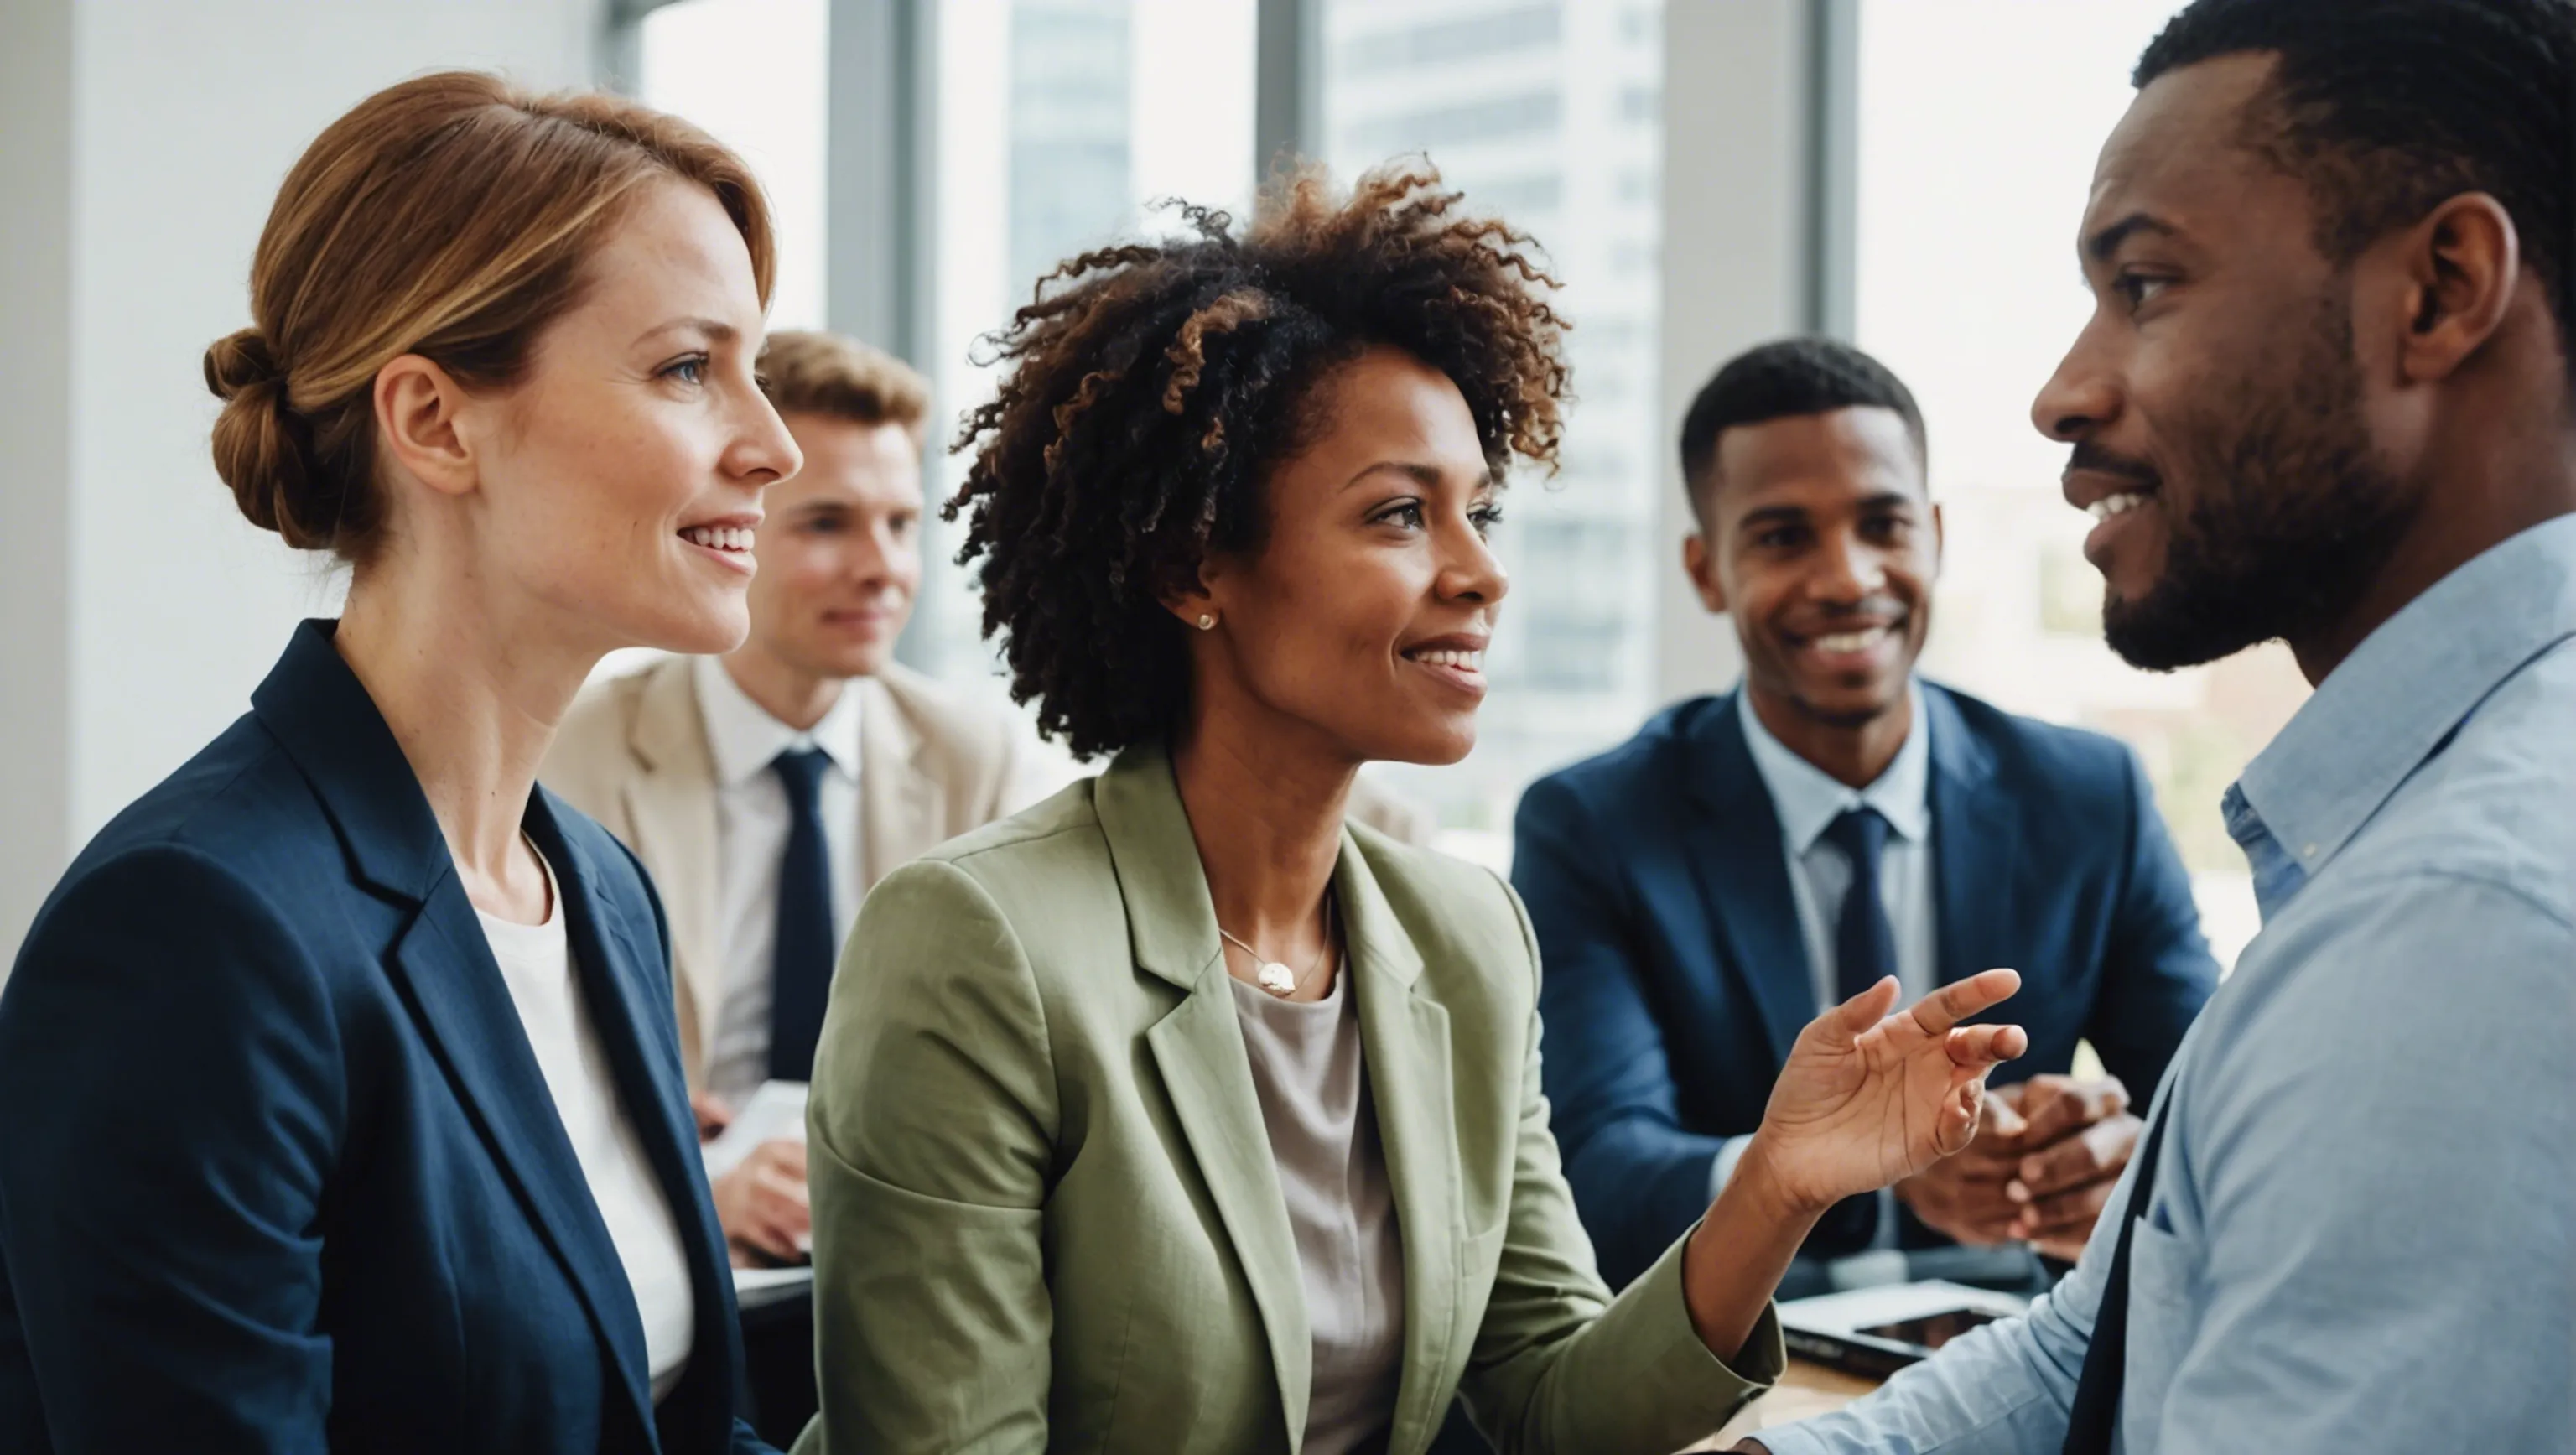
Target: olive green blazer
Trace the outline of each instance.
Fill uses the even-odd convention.
[[[1142,749],[1021,815],[953,841],[885,879],[868,898],[839,968],[815,1069],[809,1124],[820,1411],[797,1455],[948,1451],[1298,1451],[1308,1408],[1311,1351],[1301,1276],[1192,834],[1165,755]],[[1562,1174],[1540,1086],[1536,947],[1515,895],[1485,869],[1348,828],[1334,876],[1405,1263],[1404,1361],[1389,1450],[1417,1455],[1457,1394],[1503,1451],[1666,1452],[1710,1435],[1778,1374],[1783,1357],[1776,1320],[1767,1312],[1735,1370],[1705,1350],[1684,1311],[1679,1246],[1615,1300],[1601,1282]]]

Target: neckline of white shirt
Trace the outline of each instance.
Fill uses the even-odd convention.
[[[1907,736],[1888,768],[1866,788],[1856,790],[1829,775],[1781,743],[1760,720],[1746,687],[1737,688],[1737,707],[1749,750],[1769,792],[1786,840],[1801,855],[1848,809],[1866,806],[1879,812],[1896,835],[1910,842],[1925,842],[1929,832],[1929,725],[1925,694],[1911,681],[1912,719]]]
[[[702,718],[719,783],[731,788],[767,771],[781,753],[811,747],[822,749],[837,771],[855,783],[860,771],[859,679],[845,680],[831,708],[811,730],[800,731],[784,723],[744,692],[717,656],[696,657],[691,664]]]
[[[547,917],[538,924],[526,924],[495,915],[475,905],[475,911],[489,938],[508,941],[513,945],[536,949],[567,940],[563,899],[559,881],[549,861],[533,840],[523,835],[523,839],[538,862],[546,882]]]

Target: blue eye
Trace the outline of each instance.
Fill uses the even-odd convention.
[[[695,354],[675,361],[665,366],[659,373],[660,377],[674,379],[684,383],[695,385],[703,382],[709,359],[705,354]]]

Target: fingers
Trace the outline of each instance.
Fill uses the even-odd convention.
[[[788,1177],[801,1186],[807,1177],[806,1148],[804,1142],[788,1139],[775,1139],[758,1145],[746,1160],[747,1164],[768,1168]]]
[[[1953,1156],[1965,1150],[1973,1139],[1979,1122],[1979,1112],[1985,1093],[1982,1076],[1974,1076],[1961,1081],[1952,1088],[1935,1128],[1935,1150],[1942,1158]]]
[[[760,1177],[763,1193],[777,1217],[792,1224],[796,1232],[804,1231],[810,1218],[810,1196],[805,1179],[765,1168]]]
[[[1979,1138],[1980,1145],[1990,1145],[1999,1149],[2005,1144],[2019,1144],[2026,1135],[2027,1124],[2017,1107],[2013,1094],[2018,1090],[2017,1086],[1989,1087]]]
[[[1910,1014],[1926,1036],[1940,1037],[1964,1020],[2004,1000],[2017,991],[2021,981],[2016,971],[1999,967],[1948,985],[1916,1003]]]
[[[2117,1180],[2099,1182],[2027,1204],[2011,1226],[2011,1237],[2055,1244],[2072,1243],[2080,1247],[2105,1207]]]
[[[1819,1036],[1822,1048],[1833,1050],[1847,1049],[1862,1035],[1887,1016],[1898,995],[1898,981],[1889,975],[1812,1022],[1809,1029]]]
[[[1954,1029],[1948,1032],[1947,1047],[1953,1064],[1964,1069],[1982,1070],[2024,1054],[2027,1049],[2027,1035],[2020,1027],[2013,1025],[1982,1025]]]
[[[2038,1201],[2066,1190],[2115,1179],[2125,1166],[2134,1147],[2142,1123],[2125,1113],[2098,1123],[2022,1159],[2014,1184],[2024,1192],[2016,1201]]]
[[[2108,1076],[2087,1080],[2048,1075],[2033,1078],[2023,1104],[2029,1123],[2027,1139],[2034,1148],[2050,1145],[2082,1128],[2124,1113],[2129,1109],[2129,1096],[2119,1079]]]
[[[2003,1196],[2004,1178],[1989,1176],[1974,1144],[1965,1153],[1936,1163],[1895,1186],[1896,1195],[1927,1225],[1965,1244],[1989,1245],[2005,1241],[2023,1209]]]
[[[720,1223],[730,1241],[778,1260],[792,1261],[800,1256],[799,1241],[810,1229],[811,1216],[801,1143],[779,1141],[761,1145],[736,1168],[717,1181],[713,1189]]]
[[[747,1240],[773,1258],[791,1261],[800,1256],[799,1242],[810,1230],[811,1217],[807,1191],[801,1179],[791,1178],[772,1168],[764,1167],[756,1170]]]

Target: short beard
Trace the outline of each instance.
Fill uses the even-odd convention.
[[[2134,601],[2105,593],[2104,628],[2108,645],[2133,666],[2159,672],[2216,661],[2263,641],[2310,639],[2344,619],[2385,565],[2414,519],[2417,507],[2398,479],[2374,458],[2361,408],[2362,376],[2353,345],[2350,304],[2335,292],[2323,299],[2293,357],[2230,379],[2213,379],[2174,433],[2184,444],[2186,475],[2198,498],[2187,518],[2170,518],[2165,568],[2150,592]],[[2229,399],[2250,401],[2234,418],[2220,413]]]

